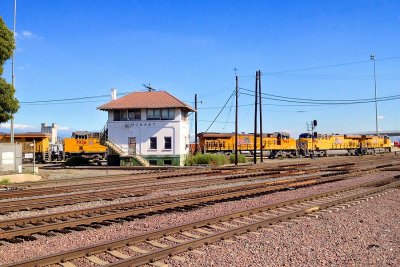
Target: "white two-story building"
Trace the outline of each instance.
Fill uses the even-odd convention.
[[[115,90],[111,92],[113,100],[98,107],[98,109],[108,112],[107,129],[107,138],[105,143],[114,154],[118,154],[122,159],[143,165],[183,165],[186,157],[189,152],[189,130],[188,113],[194,111],[194,109],[167,92],[163,91],[139,92],[134,92],[117,99]]]

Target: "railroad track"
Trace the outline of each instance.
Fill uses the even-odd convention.
[[[45,266],[55,264],[59,264],[63,266],[75,267],[74,260],[82,259],[94,266],[137,266],[151,263],[156,266],[164,266],[159,260],[184,252],[193,251],[197,248],[218,241],[230,238],[276,224],[288,220],[295,219],[313,212],[368,197],[396,187],[400,187],[399,177],[389,179],[384,179],[328,192],[320,194],[260,207],[173,227],[87,247],[6,265],[3,267]],[[105,253],[114,260],[106,261],[97,255]]]
[[[3,199],[37,196],[49,194],[57,194],[73,192],[78,191],[88,190],[103,189],[108,187],[112,187],[128,185],[135,184],[143,184],[156,181],[160,179],[172,178],[197,176],[202,175],[217,175],[221,173],[217,171],[212,171],[208,170],[194,173],[180,173],[173,175],[152,176],[140,178],[122,179],[100,182],[58,186],[56,187],[32,188],[33,189],[16,188],[19,190],[4,191],[0,191],[0,200]]]
[[[198,188],[200,187],[225,184],[258,180],[278,178],[288,176],[304,175],[308,173],[314,173],[314,171],[286,171],[284,172],[256,172],[241,174],[219,176],[216,178],[211,178],[199,179],[192,181],[169,183],[159,183],[155,184],[147,183],[143,186],[137,184],[109,190],[105,191],[76,193],[72,193],[67,195],[55,196],[50,195],[46,197],[23,199],[18,199],[7,201],[0,201],[0,214],[4,214],[8,212],[13,212],[23,210],[41,209],[78,203],[101,200],[111,200],[119,198],[142,196],[155,191],[162,190],[176,190],[194,187]]]
[[[39,233],[45,234],[51,231],[67,233],[73,230],[84,230],[91,227],[97,228],[102,226],[125,221],[130,221],[141,217],[163,212],[179,209],[195,208],[201,205],[224,201],[234,200],[278,191],[331,182],[350,178],[359,174],[341,174],[319,178],[313,177],[295,178],[288,181],[283,180],[271,182],[264,182],[232,187],[197,192],[172,196],[162,197],[154,199],[142,200],[71,211],[24,218],[15,219],[0,221],[0,238],[10,242],[21,242],[25,240],[33,240],[36,238],[31,235]]]

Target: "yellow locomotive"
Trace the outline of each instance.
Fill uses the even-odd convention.
[[[290,137],[288,133],[275,132],[270,134],[263,134],[262,141],[262,148],[266,155],[272,158],[280,156],[297,156],[297,151],[296,140]],[[198,133],[199,141],[200,151],[204,153],[233,153],[235,149],[235,133]],[[248,153],[253,153],[254,149],[254,135],[241,133],[242,134],[238,134],[238,151],[243,154]],[[261,152],[260,139],[260,135],[257,135],[256,140],[256,150]]]
[[[309,155],[321,156],[345,154],[350,155],[361,155],[366,154],[385,153],[391,151],[391,143],[389,137],[385,136],[362,135],[324,134],[316,134],[313,136],[309,133],[304,133],[299,136],[297,143],[299,154],[303,156],[311,156]]]
[[[105,156],[107,149],[106,147],[100,144],[100,140],[99,133],[93,133],[86,131],[77,131],[72,133],[72,138],[64,138],[63,143],[63,157],[64,159],[79,155],[88,157],[92,159],[98,159],[105,158]]]

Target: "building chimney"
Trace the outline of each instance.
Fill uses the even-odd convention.
[[[111,98],[112,100],[116,100],[117,98],[117,93],[115,88],[112,88],[111,91]]]

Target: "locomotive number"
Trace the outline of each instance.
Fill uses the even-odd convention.
[[[86,145],[87,143],[87,141],[85,140],[77,140],[77,144],[80,145]]]

